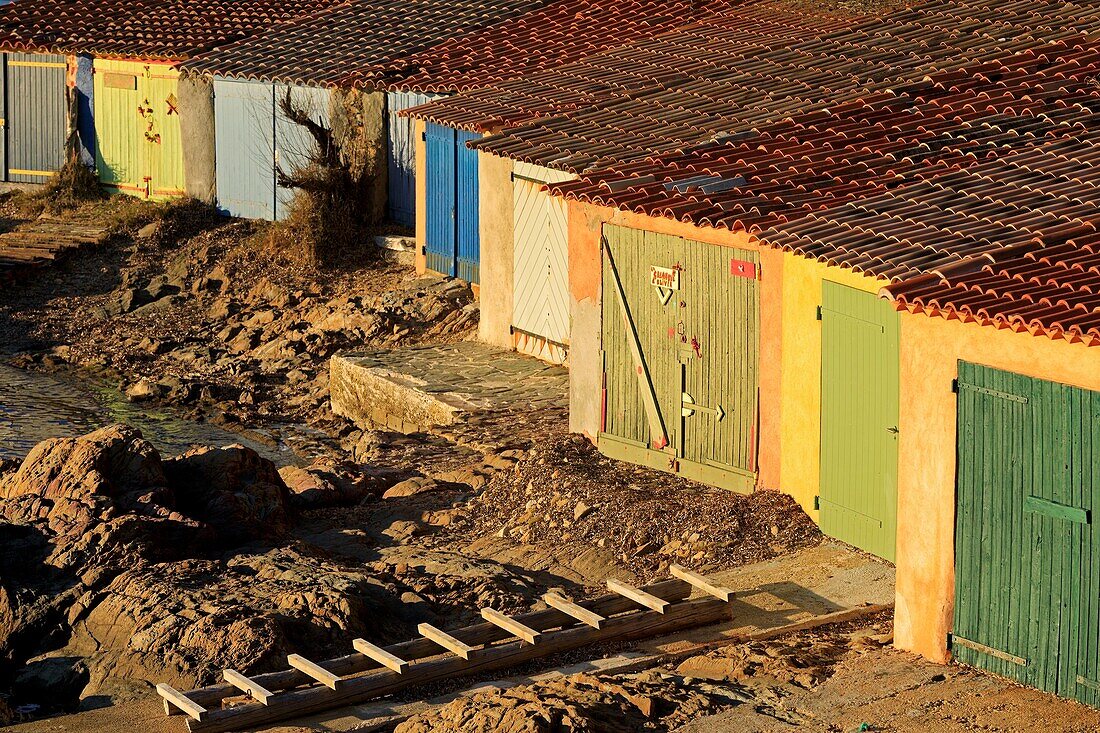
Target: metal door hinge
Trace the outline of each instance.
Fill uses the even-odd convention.
[[[951,389],[952,393],[958,394],[959,390],[959,379],[952,379],[951,385]]]
[[[821,321],[823,318],[823,307],[819,304],[816,308],[816,320]]]
[[[815,495],[813,498],[813,506],[814,510],[820,511],[820,505],[821,501],[819,495]]]

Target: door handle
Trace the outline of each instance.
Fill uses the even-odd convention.
[[[897,426],[892,426],[885,429],[887,430],[887,431],[895,435],[899,434],[899,430]]]

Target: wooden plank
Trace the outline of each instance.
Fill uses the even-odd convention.
[[[1036,496],[1028,496],[1025,500],[1025,509],[1030,512],[1039,513],[1054,518],[1081,524],[1090,524],[1090,511],[1078,507],[1065,505]]]
[[[250,697],[265,705],[274,694],[244,675],[232,669],[227,669],[223,671],[224,679]]]
[[[380,647],[362,639],[356,638],[352,643],[355,650],[376,662],[398,674],[402,674],[408,669],[408,662],[402,659]]]
[[[192,720],[200,722],[205,720],[209,710],[196,703],[184,694],[167,684],[161,683],[156,685],[156,691],[164,700],[185,713]]]
[[[579,605],[555,593],[548,593],[543,596],[543,600],[552,608],[559,610],[574,619],[595,629],[600,629],[606,619],[602,616]]]
[[[656,392],[651,378],[649,366],[645,361],[638,333],[630,312],[630,306],[617,269],[610,247],[605,245],[605,253],[620,308],[620,313],[636,374],[640,392],[649,423],[651,443],[660,450],[669,444],[668,435],[660,409]]]
[[[273,691],[287,690],[312,682],[311,678],[295,668],[253,676],[254,681]],[[636,602],[614,593],[609,593],[585,602],[588,609],[605,617],[636,610]],[[552,608],[521,615],[516,618],[533,629],[543,631],[558,628],[572,622],[571,616]],[[346,676],[372,669],[375,663],[358,652],[323,661],[324,666],[331,672]],[[438,644],[425,638],[415,638],[408,641],[389,646],[388,651],[404,659],[413,660],[438,654]],[[209,708],[217,707],[223,699],[240,694],[236,688],[226,683],[218,683],[190,691],[187,695],[194,701]],[[645,585],[643,589],[653,595],[671,602],[687,599],[692,587],[680,579],[672,578]],[[508,638],[508,632],[487,622],[467,626],[461,630],[462,638],[471,644],[491,644]]]
[[[672,564],[669,569],[670,574],[687,582],[699,590],[707,594],[728,602],[734,597],[735,593],[732,589],[714,584],[709,581],[703,576],[693,572],[677,564]]]
[[[476,651],[475,647],[471,646],[430,624],[423,623],[418,626],[418,632],[426,638],[457,655],[465,660],[469,660],[472,653]]]
[[[607,582],[607,587],[612,591],[658,613],[665,613],[669,603],[666,601],[628,584],[610,578]]]
[[[510,617],[504,614],[489,608],[483,608],[480,613],[484,619],[498,626],[530,644],[535,644],[541,635],[540,632],[530,628]]]
[[[329,671],[323,667],[297,654],[292,654],[287,657],[288,663],[291,667],[300,671],[329,688],[333,690],[339,689],[343,681],[341,677]]]
[[[627,640],[660,636],[681,630],[726,621],[730,616],[729,605],[711,597],[676,604],[665,614],[644,611],[608,618],[602,631],[581,625],[545,635],[542,643],[534,646],[518,640],[490,647],[470,661],[449,656],[422,661],[405,675],[395,676],[388,670],[377,670],[347,679],[339,692],[320,686],[292,690],[278,696],[267,706],[253,703],[210,711],[205,721],[188,721],[188,728],[195,733],[217,733],[252,728],[396,693],[411,687],[452,679],[456,676],[481,673],[506,668],[551,654],[561,653],[604,641]]]
[[[986,654],[995,658],[1021,666],[1026,666],[1029,662],[1025,658],[1010,654],[1001,650],[973,641],[964,638],[957,635],[952,635],[952,643],[966,648]]]

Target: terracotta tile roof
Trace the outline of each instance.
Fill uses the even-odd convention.
[[[606,122],[651,105],[656,114],[668,103],[655,98],[664,93],[682,98],[680,102],[702,104],[706,94],[714,110],[729,106],[726,97],[733,90],[723,83],[723,66],[830,31],[850,23],[834,17],[804,13],[762,2],[731,7],[702,23],[688,25],[652,38],[587,56],[583,60],[540,72],[533,72],[415,109],[415,115],[435,122],[478,131],[492,131],[538,120],[566,130],[582,129],[598,136],[608,131]],[[541,120],[544,115],[562,115]]]
[[[981,163],[814,214],[759,235],[767,243],[813,258],[893,280],[882,292],[904,309],[1100,346],[1100,126],[1088,132],[1042,142]]]
[[[746,3],[742,0],[557,0],[511,20],[452,39],[402,59],[390,68],[365,69],[356,75],[357,82],[432,93],[465,91],[520,77],[579,60],[589,55],[648,38],[681,26],[704,20]]]
[[[966,74],[946,73],[888,91],[881,91],[673,152],[593,170],[550,188],[557,194],[602,205],[711,227],[757,231],[922,180],[927,180],[1046,139],[1070,138],[1100,126],[1100,88],[1093,81],[1100,73],[1100,46],[1082,40],[1079,44],[1064,43],[973,66]]]
[[[1058,41],[1100,32],[1100,6],[1043,0],[1015,0],[993,6],[981,0],[934,0],[923,5],[805,39],[813,33],[777,9],[754,6],[542,73],[452,97],[418,108],[413,114],[438,122],[485,131],[502,130],[476,146],[493,153],[576,173],[612,161],[622,163],[657,154],[669,154],[716,135],[752,128],[800,112],[856,98],[870,90],[884,90],[944,70],[964,70],[979,58],[1023,52]]]
[[[943,173],[884,193],[862,198],[810,214],[757,235],[764,242],[814,259],[899,282],[976,257],[1035,241],[1060,244],[1100,225],[1100,192],[1094,180],[1100,163],[1100,150],[1094,143],[1069,137],[1044,143],[969,167]]]
[[[1057,246],[1026,245],[990,255],[986,260],[971,260],[884,289],[883,293],[911,312],[967,321],[1098,346],[1100,342],[1100,235],[1093,232]]]
[[[371,73],[381,74],[397,60],[469,32],[509,20],[539,7],[544,3],[530,0],[347,0],[329,12],[314,15],[235,44],[196,57],[182,66],[186,71],[219,76],[327,86],[349,86]]]
[[[9,50],[91,54],[108,56],[179,60],[198,52],[266,30],[277,24],[333,6],[338,0],[20,0],[0,8],[0,46]]]

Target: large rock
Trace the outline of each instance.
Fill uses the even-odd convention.
[[[151,488],[164,488],[165,477],[157,450],[144,439],[139,431],[124,425],[112,425],[78,438],[62,438],[43,441],[30,451],[20,467],[0,480],[0,500],[32,495],[47,499],[65,499],[91,502],[97,497],[119,497],[145,493]]]
[[[91,678],[83,696],[98,695],[116,686],[119,680],[163,682],[186,687],[218,681],[225,667],[254,672],[284,669],[286,654],[305,651],[323,658],[347,651],[348,639],[360,636],[379,639],[398,638],[412,630],[398,620],[396,597],[365,572],[349,571],[328,561],[290,549],[274,549],[262,554],[239,554],[224,560],[195,560],[141,567],[125,572],[89,602],[87,610],[75,609],[71,622],[75,633],[65,652],[87,658]]]
[[[184,519],[173,513],[173,493],[168,489],[160,458],[154,447],[143,439],[139,431],[123,425],[112,425],[84,436],[43,441],[31,450],[18,469],[0,475],[0,519],[23,525],[47,525],[51,533],[84,539],[94,527],[130,513],[142,516],[179,520]]]
[[[198,448],[163,463],[168,483],[174,491],[179,510],[186,515],[212,527],[222,543],[233,543],[281,535],[289,527],[289,504],[290,492],[273,463],[248,448],[238,445],[221,448]]]

